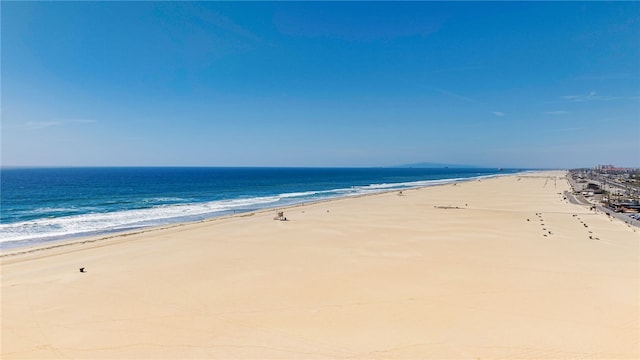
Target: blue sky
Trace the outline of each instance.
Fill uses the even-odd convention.
[[[475,2],[348,3],[130,2],[1,2],[2,165],[11,166],[383,166],[422,162],[454,163],[496,167],[567,168],[609,164],[640,167],[640,2],[547,2],[543,3]]]

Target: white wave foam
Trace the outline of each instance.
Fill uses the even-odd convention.
[[[320,196],[328,194],[337,194],[335,195],[351,192],[354,190],[350,189],[332,189],[330,190],[325,190],[311,191],[301,192],[283,193],[278,195],[278,197],[283,198],[296,198],[307,197]]]
[[[19,211],[20,214],[27,215],[42,215],[51,213],[66,212],[76,211],[79,209],[75,208],[71,208],[53,207],[44,207],[42,208],[38,208],[30,210],[23,211]]]
[[[279,201],[279,196],[223,200],[197,204],[198,203],[187,204],[161,205],[150,208],[102,213],[94,213],[53,218],[41,219],[9,224],[0,224],[0,243],[51,237],[61,237],[93,232],[118,230],[141,226],[158,225],[177,218],[186,218],[203,215],[220,213],[252,207],[258,207]]]
[[[151,198],[147,198],[142,200],[142,202],[147,203],[151,203],[170,202],[183,202],[192,201],[192,199],[188,199],[177,197],[155,197]]]

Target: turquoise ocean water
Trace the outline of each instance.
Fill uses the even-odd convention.
[[[89,235],[96,235],[179,222],[199,220],[234,213],[252,211],[326,199],[441,184],[470,179],[514,173],[518,170],[477,169],[371,168],[161,168],[145,167],[141,168],[4,168],[0,170],[0,249],[6,249]]]

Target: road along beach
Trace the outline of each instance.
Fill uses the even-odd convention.
[[[274,221],[275,210],[263,211],[88,241],[76,240],[67,245],[36,251],[16,249],[4,252],[1,260],[1,359],[42,358],[222,358],[282,359],[435,358],[640,358],[640,230],[565,200],[562,195],[569,187],[563,171],[513,175],[404,191],[335,200],[280,209],[288,221]]]

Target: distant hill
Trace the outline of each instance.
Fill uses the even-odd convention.
[[[484,168],[481,166],[468,165],[452,164],[436,163],[427,162],[417,163],[396,166],[402,168],[456,168],[460,169],[467,168]]]

